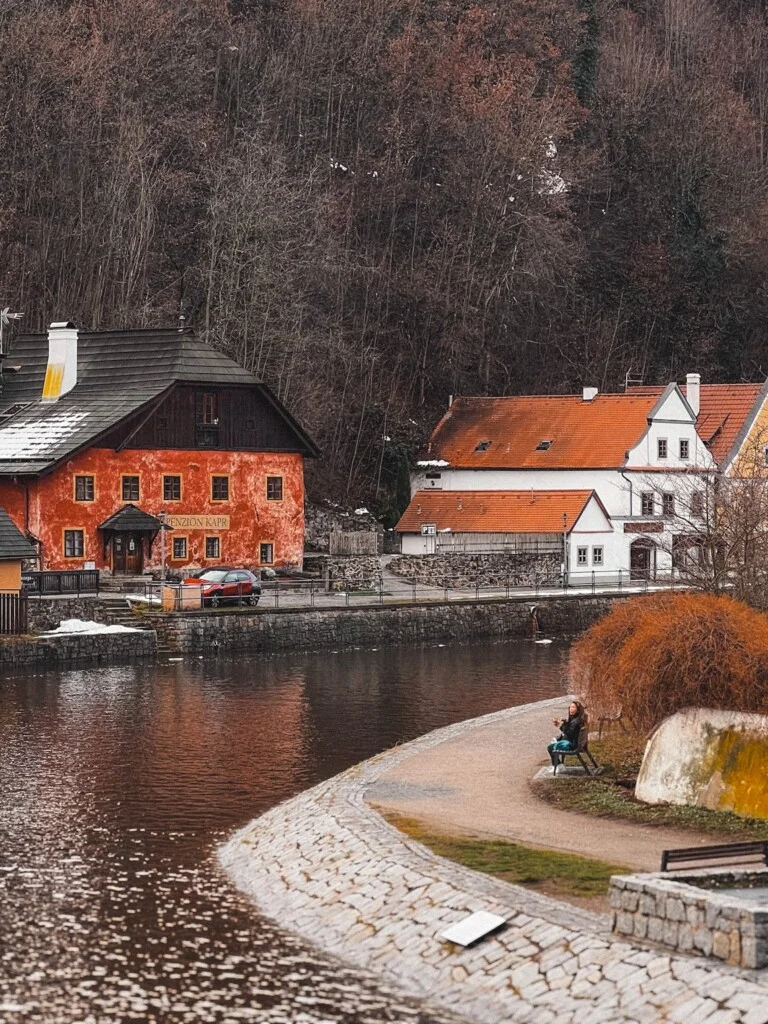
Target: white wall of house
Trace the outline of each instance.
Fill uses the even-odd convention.
[[[663,519],[663,494],[673,493],[677,502],[688,501],[691,488],[691,478],[697,470],[714,469],[714,460],[696,432],[695,417],[677,388],[670,388],[655,410],[644,435],[628,454],[624,469],[468,469],[437,465],[421,467],[411,476],[412,495],[419,490],[595,490],[611,519],[610,541],[606,540],[603,554],[606,571],[629,570],[631,545],[642,536],[656,547],[656,571],[668,571],[671,566],[671,532],[682,528],[678,525]],[[624,531],[627,520],[661,522],[664,526],[663,533],[643,535]],[[569,556],[569,571],[577,572],[577,548],[584,545],[573,539]],[[407,539],[405,534],[402,545],[414,544],[413,553],[424,553],[424,538]],[[643,493],[653,494],[653,515],[643,514]],[[590,548],[588,569],[592,570],[592,547],[600,545],[584,542]],[[687,440],[687,459],[681,444]]]

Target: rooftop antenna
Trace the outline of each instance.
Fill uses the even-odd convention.
[[[643,382],[643,378],[642,374],[638,375],[637,374],[633,375],[631,366],[627,371],[625,377],[625,382],[624,386],[625,392],[631,387],[642,386]]]
[[[0,359],[8,355],[5,347],[3,335],[5,328],[10,326],[11,321],[17,321],[21,319],[23,314],[19,312],[11,312],[10,307],[6,307],[0,311]]]

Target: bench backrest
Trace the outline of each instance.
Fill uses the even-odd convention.
[[[586,751],[588,747],[589,725],[586,715],[585,714],[579,732],[576,748],[577,752],[582,752]]]
[[[666,871],[671,863],[687,863],[710,860],[730,860],[739,859],[749,856],[758,856],[762,858],[764,863],[768,866],[768,842],[762,841],[747,842],[668,850],[662,851],[661,866],[661,872]]]

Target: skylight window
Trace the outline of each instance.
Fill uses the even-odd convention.
[[[488,450],[491,445],[491,441],[486,440],[479,442],[476,446],[475,451],[479,452],[483,452]]]
[[[540,441],[536,447],[535,451],[546,451],[551,447],[552,441],[551,439],[546,439]]]
[[[0,425],[2,425],[19,413],[28,407],[30,403],[17,403],[12,405],[0,414]]]

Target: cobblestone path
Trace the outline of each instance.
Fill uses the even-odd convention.
[[[615,1022],[672,1022],[766,1024],[768,1020],[768,975],[721,966],[703,958],[669,955],[639,939],[620,941],[610,933],[608,919],[474,872],[440,858],[395,830],[365,800],[366,791],[382,774],[411,755],[479,726],[545,706],[560,707],[560,699],[516,708],[445,728],[378,756],[270,810],[234,836],[220,851],[220,861],[233,880],[267,915],[345,961],[375,971],[408,994],[421,997],[474,1023],[529,1022],[533,1024],[611,1024]],[[466,951],[440,941],[440,932],[465,915],[482,908],[508,918],[505,930]]]

